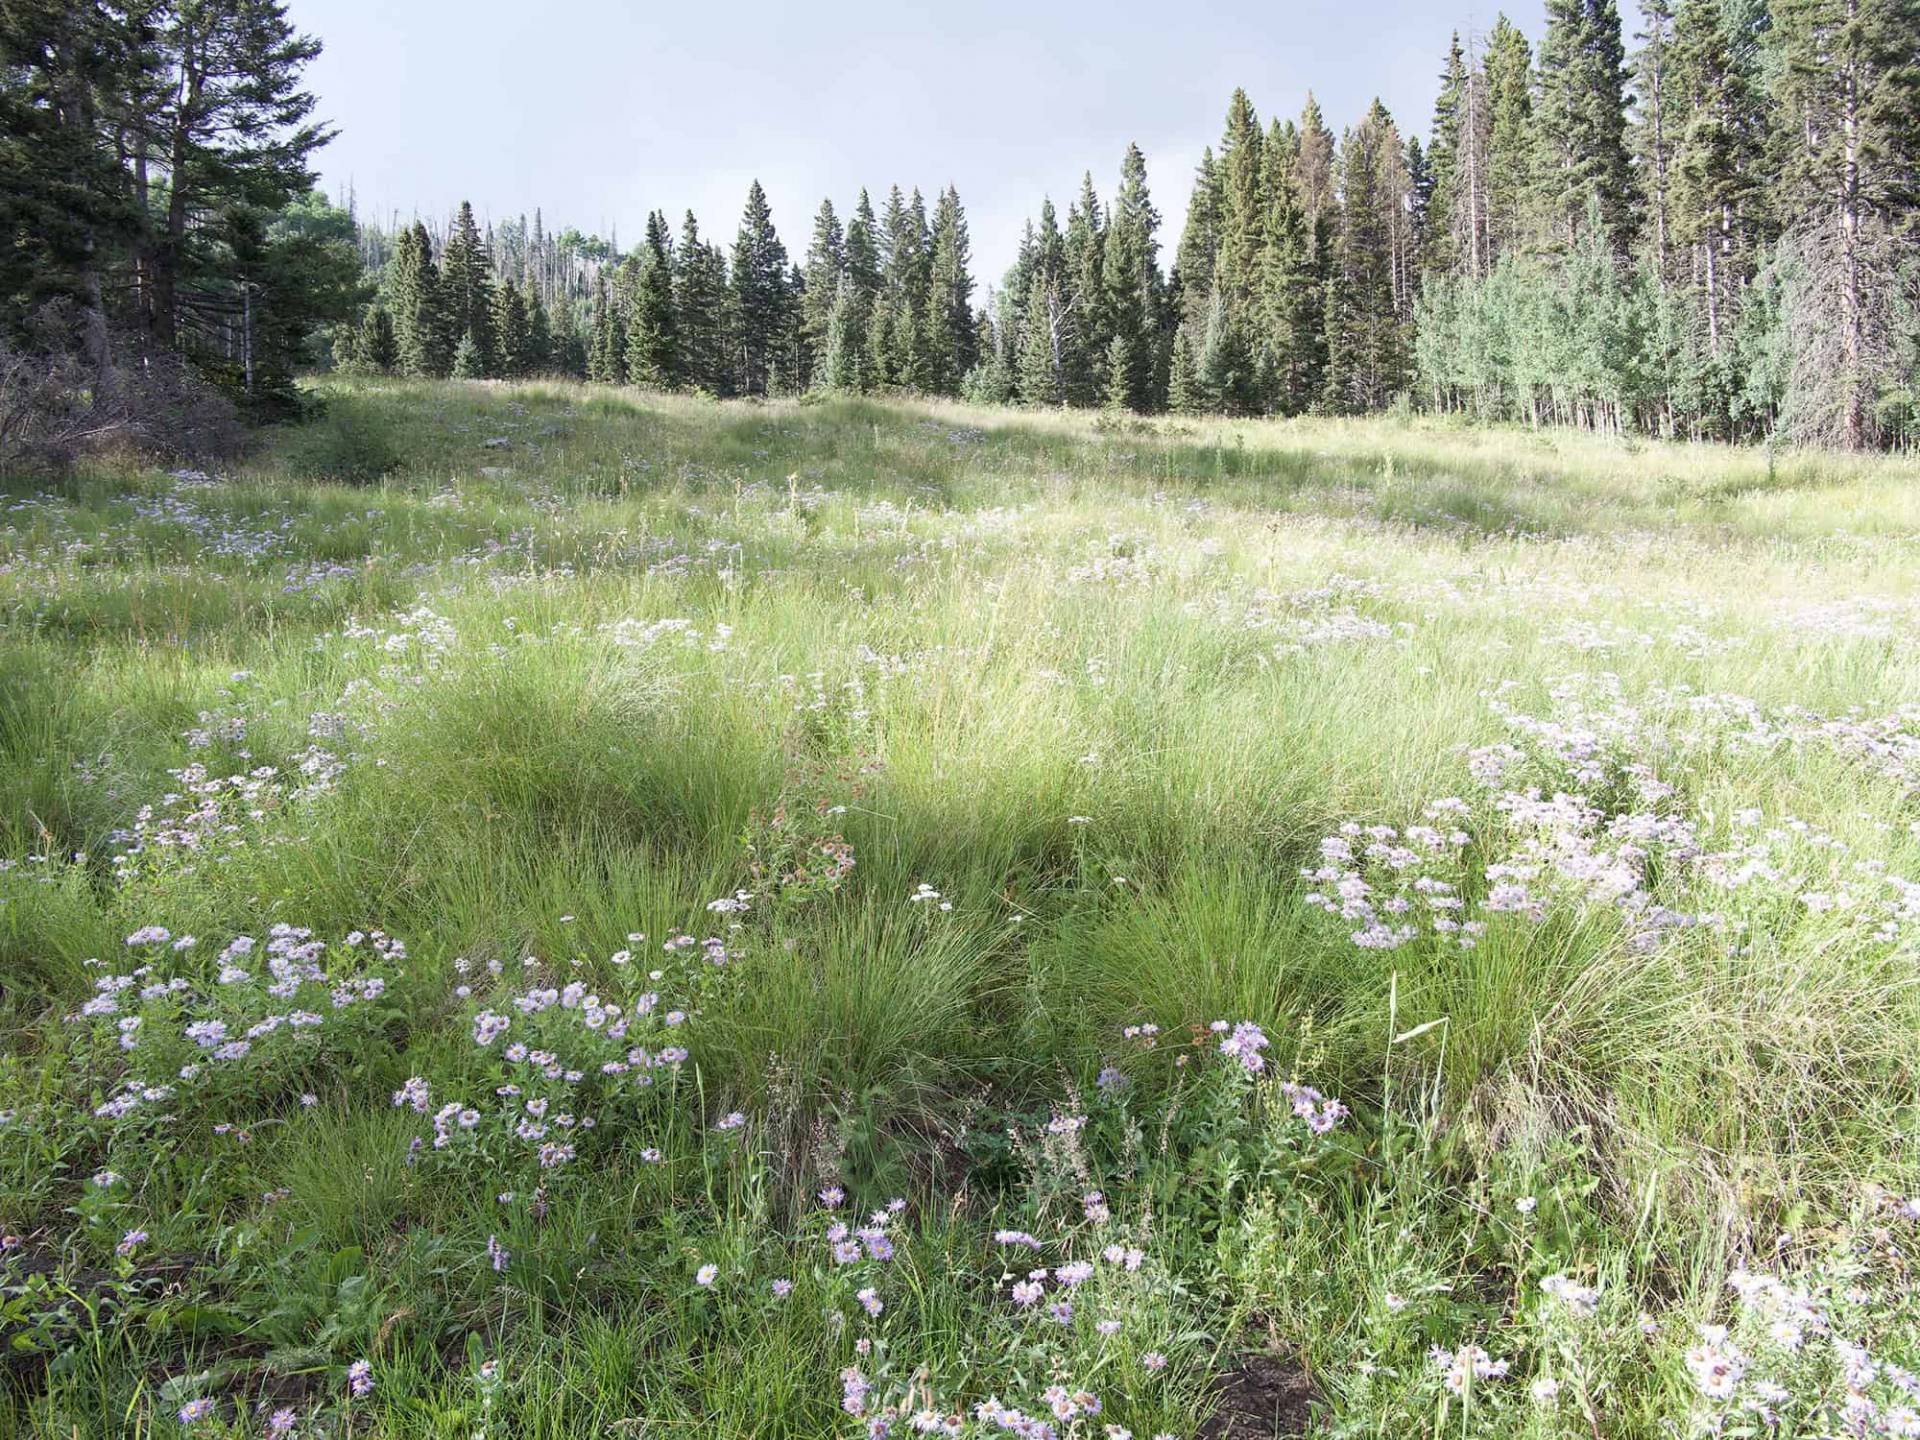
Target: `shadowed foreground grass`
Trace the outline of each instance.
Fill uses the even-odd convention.
[[[543,385],[334,385],[327,415],[217,478],[123,467],[5,484],[0,590],[0,1434],[596,1437],[604,1434],[1569,1435],[1920,1433],[1913,1295],[1915,942],[1920,916],[1920,472],[1911,461],[1661,446],[1412,422],[1154,423],[871,402],[743,405]]]

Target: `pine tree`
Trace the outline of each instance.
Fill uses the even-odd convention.
[[[932,224],[929,291],[925,303],[929,389],[940,395],[958,395],[961,380],[977,363],[978,351],[971,298],[974,284],[970,272],[970,240],[965,217],[956,189],[950,186],[939,195]]]
[[[1117,395],[1119,408],[1144,413],[1157,407],[1155,349],[1158,345],[1163,297],[1158,262],[1158,216],[1149,195],[1144,156],[1137,145],[1130,145],[1123,161],[1120,184],[1109,219],[1104,258],[1105,306],[1114,337],[1108,353],[1107,390],[1110,404]],[[1116,374],[1112,367],[1116,358],[1125,360],[1126,371]]]
[[[1199,162],[1175,262],[1175,282],[1182,319],[1188,325],[1204,324],[1206,308],[1212,294],[1217,257],[1219,252],[1224,204],[1222,175],[1209,146]]]
[[[477,344],[471,332],[463,334],[455,350],[451,366],[451,378],[468,380],[484,378],[486,373]]]
[[[1335,155],[1334,138],[1313,95],[1309,92],[1301,120],[1294,175],[1296,196],[1311,229],[1332,214],[1336,204]]]
[[[1259,256],[1265,245],[1264,232],[1268,196],[1262,169],[1263,136],[1253,107],[1244,90],[1236,89],[1231,98],[1219,154],[1220,199],[1217,255],[1213,278],[1237,324],[1250,312]]]
[[[392,374],[397,369],[398,353],[391,315],[383,306],[376,304],[368,307],[354,336],[352,351],[352,367],[356,373],[374,375]]]
[[[1489,35],[1484,64],[1488,114],[1486,205],[1488,263],[1521,249],[1528,241],[1537,186],[1535,163],[1540,147],[1534,128],[1532,54],[1525,36],[1502,15]]]
[[[1828,440],[1856,450],[1880,438],[1876,402],[1896,382],[1902,351],[1896,335],[1905,327],[1887,298],[1898,291],[1900,273],[1910,266],[1920,188],[1920,65],[1915,62],[1915,36],[1920,34],[1920,0],[1776,0],[1770,37],[1783,212],[1800,216],[1780,245],[1789,291],[1784,322],[1793,348],[1790,429],[1801,439]]]
[[[536,287],[530,280],[523,296],[528,316],[527,373],[535,375],[543,374],[555,366],[556,360],[554,337],[549,312]]]
[[[659,389],[674,389],[680,378],[679,335],[675,304],[671,240],[665,215],[657,210],[649,214],[635,287],[628,329],[627,369],[633,383]]]
[[[1480,66],[1463,51],[1457,32],[1451,45],[1434,118],[1431,145],[1424,158],[1431,175],[1429,214],[1423,250],[1426,267],[1436,273],[1482,275],[1490,267],[1489,220],[1489,153],[1492,128],[1487,79]]]
[[[486,245],[481,238],[470,203],[463,201],[450,231],[441,260],[441,290],[450,334],[471,337],[484,375],[500,373],[492,327],[493,309],[491,262]]]
[[[437,270],[425,224],[417,222],[402,232],[390,267],[388,305],[393,317],[398,369],[402,375],[420,377],[445,376],[451,363],[451,349]]]
[[[817,384],[821,358],[826,352],[829,327],[840,300],[840,281],[847,264],[845,234],[830,199],[824,199],[816,216],[812,237],[804,263],[804,287],[800,299],[800,329],[809,362],[809,380]]]
[[[1598,207],[1602,223],[1618,254],[1626,254],[1632,239],[1635,191],[1626,138],[1626,66],[1620,19],[1614,0],[1547,0],[1548,24],[1538,55],[1539,135],[1544,154],[1538,178],[1543,233],[1562,248],[1571,248],[1590,203]]]
[[[506,377],[521,377],[531,373],[530,320],[523,291],[513,285],[502,283],[493,287],[492,331],[495,345],[495,374]]]
[[[1383,407],[1407,382],[1407,322],[1412,298],[1397,270],[1403,246],[1405,171],[1401,144],[1391,118],[1377,100],[1365,118],[1345,136],[1341,149],[1341,204],[1327,322],[1329,340],[1328,405],[1336,411],[1360,413]]]
[[[1251,355],[1244,329],[1227,297],[1225,282],[1218,280],[1210,302],[1198,360],[1198,391],[1206,408],[1236,416],[1250,415],[1256,409],[1257,391]]]
[[[607,273],[603,267],[596,280],[591,327],[588,338],[587,377],[591,382],[620,385],[625,379],[625,345],[619,314],[611,299]]]
[[[1070,339],[1069,316],[1059,280],[1037,265],[1032,276],[1024,317],[1017,373],[1019,397],[1028,406],[1051,408],[1064,404],[1066,397],[1065,351]]]
[[[780,339],[789,317],[788,261],[786,251],[775,230],[764,191],[756,179],[750,185],[732,256],[731,275],[739,390],[748,395],[769,394],[771,371],[777,359]]]
[[[840,393],[858,393],[866,388],[866,350],[864,326],[867,303],[850,271],[843,271],[838,277],[835,288],[835,300],[814,369],[814,382],[817,388]]]
[[[1101,206],[1089,174],[1084,175],[1080,198],[1069,207],[1068,222],[1063,236],[1064,300],[1072,322],[1062,357],[1064,391],[1068,405],[1091,406],[1101,397],[1105,386],[1099,371],[1112,335],[1106,318],[1103,274],[1104,228]]]
[[[724,258],[701,240],[695,216],[689,210],[685,216],[680,239],[675,251],[674,310],[679,333],[681,374],[684,385],[718,395],[730,394],[728,293]]]
[[[1207,399],[1201,386],[1187,329],[1183,327],[1175,332],[1171,352],[1168,393],[1168,407],[1175,414],[1189,416],[1203,414],[1208,408]]]

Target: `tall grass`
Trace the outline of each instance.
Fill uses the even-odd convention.
[[[104,1094],[62,1024],[142,925],[221,943],[276,923],[404,937],[403,1010],[300,1111],[263,1124],[245,1165],[209,1189],[214,1138],[197,1135],[139,1184],[183,1264],[221,1276],[201,1332],[80,1325],[57,1360],[7,1373],[0,1425],[42,1435],[173,1428],[171,1378],[206,1364],[340,1434],[601,1434],[629,1420],[711,1434],[817,1434],[837,1424],[834,1338],[818,1314],[713,1311],[705,1294],[654,1297],[662,1267],[727,1244],[743,1273],[825,1177],[913,1194],[920,1215],[910,1300],[927,1366],[964,1371],[983,1278],[945,1260],[948,1227],[1011,1202],[1019,1152],[985,1138],[1119,1066],[1139,1093],[1185,1105],[1186,1073],[1133,1053],[1122,1027],[1255,1020],[1275,1037],[1275,1065],[1335,1089],[1369,1118],[1355,1187],[1291,1209],[1320,1180],[1254,1183],[1143,1133],[1125,1163],[1157,1193],[1209,1360],[1140,1422],[1194,1427],[1255,1321],[1320,1372],[1321,1419],[1342,1433],[1427,1433],[1419,1385],[1352,1368],[1391,1343],[1414,1348],[1521,1306],[1466,1292],[1527,1272],[1490,1205],[1551,1191],[1570,1253],[1646,1305],[1705,1315],[1728,1266],[1785,1229],[1847,1215],[1866,1183],[1912,1189],[1914,950],[1858,922],[1890,876],[1917,876],[1920,471],[1909,461],[1659,445],[1414,421],[1142,422],[863,401],[744,405],[571,387],[340,382],[324,418],[214,480],[112,468],[9,492],[0,559],[0,1107],[37,1116],[34,1148],[0,1172],[0,1218],[74,1275],[104,1262],[64,1214],[103,1143],[82,1117]],[[459,1267],[505,1220],[490,1191],[416,1176],[388,1092],[409,1075],[476,1075],[453,983],[531,957],[602,988],[683,925],[742,937],[726,997],[703,1010],[696,1115],[743,1110],[766,1140],[765,1169],[701,1168],[699,1142],[663,1171],[613,1152],[602,1181],[515,1232],[516,1290],[496,1293]],[[1684,818],[1694,837],[1651,852],[1648,892],[1690,921],[1648,945],[1637,913],[1554,889],[1537,921],[1498,921],[1477,946],[1357,947],[1302,876],[1345,822],[1405,828],[1443,797],[1470,796],[1469,886],[1514,837],[1473,753],[1524,739],[1511,790],[1575,788],[1621,822]],[[112,859],[194,763],[215,777],[275,766],[289,795],[198,849]],[[1621,1344],[1606,1434],[1687,1413],[1671,1373]],[[337,1413],[300,1380],[380,1345],[382,1409]],[[464,1336],[511,1360],[513,1394],[459,1389]],[[1773,831],[1757,882],[1713,890],[1699,856],[1737,851]],[[1416,1280],[1461,1301],[1407,1329],[1381,1297]],[[1558,1433],[1519,1404],[1478,1417],[1489,1433]],[[851,873],[817,884],[822,840],[851,847]],[[286,1190],[289,1220],[246,1218],[259,1190]],[[316,745],[342,768],[295,796]],[[1607,757],[1606,781],[1572,779],[1583,746]],[[745,920],[704,909],[740,889],[756,896]]]

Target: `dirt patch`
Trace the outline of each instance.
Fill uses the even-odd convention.
[[[1197,1440],[1267,1440],[1308,1435],[1320,1398],[1306,1371],[1289,1360],[1267,1353],[1248,1356],[1237,1368],[1220,1376],[1215,1389],[1216,1411],[1197,1431]]]

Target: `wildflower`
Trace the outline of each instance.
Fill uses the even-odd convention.
[[[1110,1337],[1119,1333],[1122,1328],[1122,1321],[1108,1318],[1096,1322],[1096,1331],[1101,1335]]]
[[[1448,1390],[1457,1395],[1464,1394],[1473,1381],[1504,1378],[1512,1363],[1505,1359],[1496,1360],[1480,1346],[1469,1344],[1454,1352],[1436,1346],[1429,1350],[1429,1359],[1443,1373],[1443,1382]]]
[[[1054,1302],[1049,1308],[1049,1314],[1054,1321],[1062,1326],[1071,1325],[1075,1312],[1073,1304],[1069,1301],[1062,1300]]]
[[[297,1422],[296,1412],[290,1407],[283,1407],[274,1411],[269,1418],[267,1426],[268,1435],[277,1437],[288,1435],[293,1431]]]
[[[348,1369],[348,1380],[350,1393],[355,1397],[362,1398],[372,1393],[375,1387],[370,1362],[363,1358],[352,1363]]]
[[[131,1258],[138,1248],[150,1239],[149,1232],[144,1229],[135,1228],[127,1231],[116,1247],[116,1252],[120,1257]]]
[[[179,1422],[184,1425],[193,1425],[211,1417],[215,1409],[215,1402],[209,1398],[199,1398],[189,1401],[178,1409],[177,1415]]]
[[[1011,1288],[1011,1295],[1016,1304],[1024,1308],[1030,1307],[1041,1299],[1043,1293],[1043,1286],[1037,1282],[1029,1280],[1015,1282]]]
[[[845,1201],[845,1191],[839,1185],[830,1185],[818,1192],[818,1198],[821,1204],[828,1208],[836,1208]]]
[[[1537,1197],[1531,1196],[1525,1196],[1518,1199],[1514,1202],[1514,1209],[1522,1215],[1530,1215],[1537,1209],[1538,1203]]]
[[[716,1264],[708,1263],[700,1266],[696,1273],[695,1278],[697,1284],[703,1287],[710,1287],[714,1284],[718,1274],[718,1268]]]
[[[783,1299],[792,1293],[793,1283],[790,1279],[780,1278],[772,1281],[770,1286],[771,1292],[776,1299]]]
[[[1534,1401],[1542,1405],[1549,1406],[1556,1402],[1561,1388],[1559,1381],[1551,1376],[1541,1376],[1533,1380],[1529,1388]]]
[[[1703,1343],[1692,1348],[1686,1353],[1685,1362],[1701,1395],[1711,1400],[1725,1400],[1731,1398],[1746,1372],[1747,1360],[1739,1350],[1726,1344],[1725,1327],[1702,1327]]]
[[[1219,1045],[1220,1052],[1238,1061],[1248,1074],[1257,1074],[1265,1068],[1265,1058],[1260,1052],[1268,1048],[1271,1042],[1259,1025],[1244,1020],[1233,1026]],[[1217,1020],[1211,1028],[1217,1033],[1225,1033],[1227,1022]]]
[[[1168,1359],[1164,1353],[1154,1350],[1143,1353],[1141,1360],[1141,1364],[1147,1371],[1156,1373],[1165,1369],[1168,1363]]]
[[[1555,1274],[1542,1281],[1541,1288],[1549,1296],[1564,1304],[1577,1315],[1590,1316],[1597,1312],[1599,1297],[1598,1289],[1576,1283],[1563,1274]]]
[[[884,1303],[879,1297],[877,1291],[874,1287],[864,1287],[857,1292],[856,1298],[869,1315],[877,1318],[882,1312],[884,1308]]]
[[[861,1416],[866,1407],[866,1397],[871,1387],[870,1383],[858,1368],[850,1366],[840,1372],[843,1390],[841,1408],[850,1416]]]
[[[740,1128],[746,1123],[746,1118],[742,1112],[735,1111],[728,1114],[716,1122],[716,1130],[727,1131]]]
[[[108,1188],[118,1183],[122,1177],[116,1172],[110,1169],[101,1169],[93,1175],[92,1180],[95,1185],[102,1188]]]
[[[499,1242],[497,1236],[490,1234],[487,1246],[487,1252],[492,1269],[498,1274],[507,1270],[511,1259],[511,1252]]]
[[[1000,1229],[994,1233],[995,1244],[1021,1246],[1037,1251],[1042,1248],[1040,1241],[1028,1232],[1011,1229]]]

